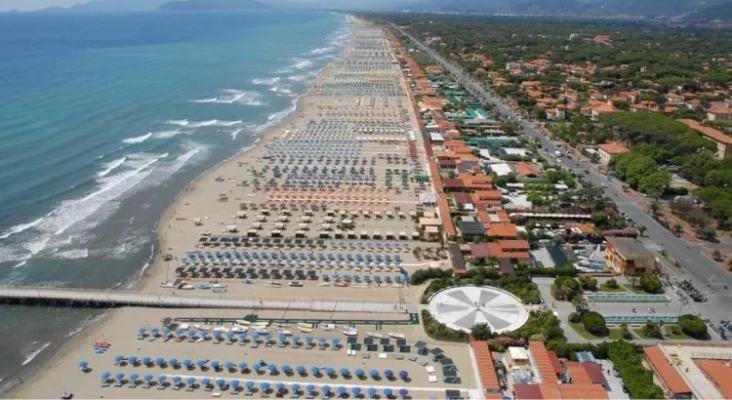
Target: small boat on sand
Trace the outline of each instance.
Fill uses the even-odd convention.
[[[263,335],[268,335],[270,333],[268,329],[266,328],[259,328],[254,331],[258,334]]]
[[[246,320],[236,320],[235,323],[241,326],[247,327],[251,325],[251,322]]]
[[[172,282],[164,281],[160,283],[160,287],[165,288],[176,288],[176,285]]]
[[[298,328],[302,328],[311,329],[315,326],[314,325],[309,323],[299,323],[297,324]]]
[[[337,326],[334,324],[327,324],[324,326],[324,330],[327,331],[332,331],[337,329]]]
[[[281,288],[281,283],[272,281],[265,283],[266,288],[267,287],[274,288]]]
[[[311,328],[307,328],[299,326],[297,327],[298,331],[299,331],[303,333],[312,333],[313,329]]]
[[[303,287],[303,283],[298,281],[292,281],[290,282],[289,282],[288,286],[293,287]]]
[[[388,335],[393,338],[398,339],[403,339],[406,337],[405,334],[394,332],[389,332]]]
[[[330,286],[330,282],[322,282],[318,284],[318,286],[323,287]]]
[[[211,288],[225,288],[228,286],[225,284],[215,284],[211,285]]]
[[[368,332],[365,334],[369,337],[376,338],[378,339],[383,338],[383,334],[380,333]]]
[[[292,335],[292,332],[289,330],[278,330],[277,333],[283,335],[288,336]]]
[[[345,336],[357,336],[358,334],[358,330],[354,328],[350,328],[352,329],[347,329],[342,332]]]

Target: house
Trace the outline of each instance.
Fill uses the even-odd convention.
[[[619,154],[624,153],[629,151],[629,149],[625,147],[615,143],[607,143],[598,145],[598,152],[600,159],[601,163],[607,165],[611,162],[613,158]]]
[[[516,168],[517,176],[522,179],[529,178],[535,178],[539,176],[539,172],[537,168],[533,165],[529,163],[525,162],[518,162],[515,166]]]
[[[665,97],[667,101],[667,104],[671,105],[678,106],[684,103],[684,97],[678,94],[671,92],[665,95]]]
[[[590,115],[592,120],[597,121],[601,115],[612,113],[619,111],[611,104],[603,103],[595,106],[591,106],[590,111]]]
[[[550,108],[545,110],[546,118],[549,120],[561,120],[565,119],[566,115],[566,112],[564,107],[557,106],[556,108]]]
[[[717,152],[716,154],[717,158],[722,159],[732,156],[732,136],[727,135],[721,131],[710,127],[705,126],[696,121],[688,119],[681,119],[677,121],[684,123],[692,129],[700,133],[709,139],[715,142],[717,146]]]
[[[732,107],[726,106],[716,106],[710,108],[707,112],[707,119],[711,121],[732,121]]]
[[[644,347],[644,360],[655,376],[654,381],[658,382],[664,391],[670,394],[667,398],[676,399],[689,399],[693,398],[693,393],[691,389],[680,374],[673,366],[671,361],[659,345],[654,346]]]
[[[511,223],[494,223],[489,226],[487,236],[491,237],[503,239],[518,239],[518,230],[515,224]]]
[[[632,238],[612,237],[606,237],[607,242],[605,251],[606,261],[606,267],[612,270],[614,274],[630,276],[639,275],[655,270],[656,266],[655,256],[645,247],[641,241]]]

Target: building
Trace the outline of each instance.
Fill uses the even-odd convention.
[[[607,143],[598,145],[598,154],[600,158],[601,163],[607,165],[613,160],[615,156],[629,151],[629,149],[625,147],[615,143]]]
[[[673,366],[671,362],[666,356],[663,351],[659,346],[644,347],[644,360],[646,364],[653,372],[656,377],[660,387],[669,395],[668,397],[674,399],[689,399],[693,397],[692,390]]]
[[[632,276],[654,271],[656,267],[656,261],[654,256],[640,241],[631,238],[615,237],[606,237],[607,242],[605,251],[606,261],[606,267],[612,270],[615,275],[628,275]]]
[[[732,156],[732,136],[727,135],[723,132],[713,128],[705,126],[696,121],[688,119],[681,119],[677,121],[684,123],[692,129],[700,133],[707,138],[715,142],[717,146],[717,151],[716,156],[720,159],[726,158]]]
[[[712,107],[707,111],[707,119],[711,121],[728,121],[732,120],[732,107],[718,106]]]

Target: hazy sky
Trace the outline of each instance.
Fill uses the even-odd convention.
[[[0,10],[9,10],[13,9],[22,10],[30,10],[43,8],[53,6],[66,6],[86,2],[86,0],[0,0]]]

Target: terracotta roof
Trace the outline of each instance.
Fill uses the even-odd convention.
[[[564,371],[564,370],[558,357],[555,351],[549,350],[548,353],[553,366],[554,370],[557,374],[557,375],[561,375]]]
[[[471,343],[475,355],[482,386],[484,391],[492,392],[501,389],[496,372],[491,353],[488,346],[488,343],[484,341],[478,341],[471,337]]]
[[[443,180],[443,187],[447,189],[448,188],[464,188],[465,186],[462,179],[448,178]]]
[[[691,390],[673,366],[671,365],[669,360],[658,346],[644,347],[645,357],[655,370],[657,375],[664,383],[672,394],[677,395],[691,393]]]
[[[725,365],[725,361],[715,360],[696,360],[696,363],[715,385],[724,399],[732,399],[732,368]]]
[[[589,383],[584,383],[580,384],[577,383],[573,384],[569,384],[559,385],[559,389],[561,392],[561,399],[566,400],[592,400],[609,399],[608,393],[603,386]]]
[[[490,253],[488,248],[485,243],[479,243],[475,244],[470,244],[470,248],[471,254],[474,258],[486,258],[490,256]]]
[[[613,155],[624,153],[628,151],[629,151],[629,149],[625,147],[615,143],[605,143],[607,144],[602,144],[598,145],[598,147],[607,153]]]
[[[444,193],[440,193],[438,196],[438,205],[440,212],[440,214],[443,224],[444,231],[448,238],[452,238],[456,236],[456,231],[454,225],[452,221],[448,202]]]
[[[518,231],[516,225],[509,223],[495,223],[491,225],[488,234],[488,236],[511,238],[518,237]]]
[[[516,166],[517,172],[520,177],[523,177],[538,176],[539,172],[534,166],[526,162],[520,162],[516,164]]]
[[[503,193],[499,190],[478,190],[474,193],[476,197],[476,198],[480,200],[501,200],[503,195]]]
[[[728,145],[732,144],[732,136],[727,135],[720,131],[711,127],[707,127],[703,125],[696,121],[688,119],[680,119],[678,121],[683,123],[710,139],[714,140],[714,141],[723,143]]]
[[[581,362],[573,361],[569,361],[565,363],[575,384],[592,384],[591,380]]]
[[[585,224],[579,224],[575,227],[582,233],[589,234],[594,233],[596,232],[595,227],[590,224]]]
[[[711,107],[709,110],[710,113],[717,114],[732,114],[732,107],[723,107],[718,106],[714,107]]]
[[[539,385],[533,384],[515,384],[513,388],[515,396],[514,398],[518,400],[543,400],[544,398]]]
[[[607,381],[602,369],[600,365],[594,362],[587,362],[581,364],[590,380],[591,383],[596,384],[600,384],[604,385]]]
[[[542,341],[532,340],[529,344],[529,348],[534,357],[534,360],[541,376],[542,382],[554,382],[557,378],[556,373],[550,359],[547,349]]]
[[[543,383],[539,385],[540,390],[544,399],[562,399],[561,394],[559,389],[555,382],[550,383],[546,382],[548,383]]]
[[[530,246],[528,241],[524,240],[501,240],[497,242],[501,248],[506,251],[513,250],[529,250]]]
[[[469,193],[455,193],[452,195],[454,201],[459,204],[471,204],[473,203],[473,199]]]

